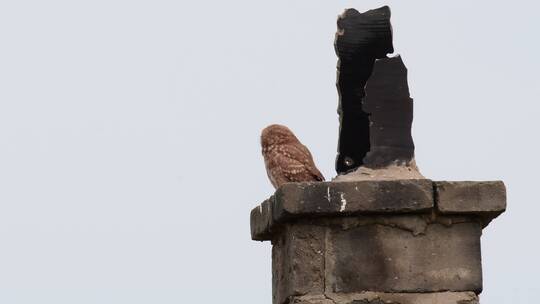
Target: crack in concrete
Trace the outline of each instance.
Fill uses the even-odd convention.
[[[479,303],[477,298],[470,298],[472,299],[460,300],[459,300],[457,304],[477,304]]]
[[[343,294],[339,293],[325,292],[321,294],[310,294],[303,296],[290,297],[284,304],[302,303],[303,304],[413,304],[420,303],[425,304],[440,303],[451,304],[449,303],[460,304],[479,304],[477,296],[473,292],[423,293],[383,293],[366,291],[359,293],[349,293]]]
[[[327,295],[326,292],[322,295],[325,297],[325,298],[335,304],[338,304],[335,300]]]

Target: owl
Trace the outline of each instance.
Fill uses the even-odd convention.
[[[285,183],[294,182],[319,181],[324,181],[324,177],[315,165],[311,154],[307,148],[298,139],[289,128],[282,125],[273,124],[262,130],[261,137],[262,154],[264,158],[267,174],[272,184],[276,189]]]

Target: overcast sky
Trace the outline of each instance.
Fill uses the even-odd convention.
[[[508,188],[509,211],[485,230],[482,240],[484,279],[483,304],[530,303],[537,301],[540,246],[537,227],[540,111],[539,3],[535,1],[457,0],[436,1],[180,0],[126,1],[45,1],[0,1],[0,303],[32,304],[141,303],[271,303],[270,245],[249,240],[249,210],[274,192],[265,173],[259,145],[259,131],[270,123],[286,123],[311,150],[324,175],[332,178],[338,130],[334,37],[336,16],[350,6],[362,11],[388,4],[392,7],[395,48],[409,69],[409,81],[415,104],[414,135],[418,165],[425,176],[437,180],[504,180]]]

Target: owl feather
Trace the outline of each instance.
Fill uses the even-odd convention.
[[[295,182],[324,181],[324,177],[314,164],[313,158],[307,147],[302,144],[289,128],[282,125],[271,125],[262,130],[261,139],[262,153],[264,158],[267,174],[273,186],[277,188],[286,183]]]

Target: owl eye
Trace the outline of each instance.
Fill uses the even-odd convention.
[[[349,157],[345,157],[344,160],[345,165],[349,167],[353,166],[355,162],[354,161],[353,159]]]

